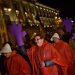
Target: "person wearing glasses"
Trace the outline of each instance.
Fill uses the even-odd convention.
[[[35,43],[35,45],[34,45],[29,49],[27,50],[28,54],[29,57],[32,64],[33,70],[33,75],[60,75],[60,72],[62,72],[62,75],[63,75],[63,73],[61,67],[63,66],[67,66],[63,58],[61,58],[61,56],[57,50],[52,46],[52,44],[47,42],[44,38],[45,37],[40,34],[41,33],[36,33],[36,34],[33,39],[34,39]],[[60,70],[59,68],[60,66]]]

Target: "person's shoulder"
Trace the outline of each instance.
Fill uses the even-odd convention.
[[[15,62],[19,62],[23,61],[24,63],[25,59],[22,57],[24,56],[22,56],[18,53],[17,52],[13,58],[13,59]]]
[[[27,52],[31,52],[35,50],[36,46],[37,45],[33,45],[31,48],[27,49]]]
[[[16,60],[19,58],[21,58],[21,56],[15,49],[13,52],[12,58]]]
[[[49,47],[47,46],[52,47],[53,45],[53,44],[49,42],[47,42],[46,46]]]
[[[70,44],[64,41],[62,41],[62,45],[66,46],[70,46],[68,45]]]
[[[30,49],[34,49],[36,46],[37,45],[33,45]]]

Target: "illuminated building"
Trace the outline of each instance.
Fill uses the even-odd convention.
[[[54,22],[58,19],[59,13],[59,11],[55,9],[39,3],[35,0],[7,0],[9,1],[5,0],[0,0],[0,9],[2,12],[3,16],[1,17],[0,18],[3,19],[4,23],[3,22],[2,28],[4,26],[5,27],[6,36],[7,38],[7,33],[8,33],[6,29],[7,25],[6,26],[6,22],[11,21],[11,22],[14,21],[20,20],[21,21],[23,25],[23,29],[24,29],[28,32],[31,37],[33,33],[39,30],[39,31],[43,30],[45,33],[53,31],[53,29],[56,24],[57,23],[59,22]],[[3,30],[0,28],[1,32]],[[1,35],[1,34],[0,32],[0,37]],[[2,22],[1,20],[0,24],[1,22]],[[1,28],[1,24],[0,25]],[[55,18],[56,17],[58,18]]]

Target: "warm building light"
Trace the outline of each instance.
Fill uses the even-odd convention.
[[[48,9],[47,10],[48,12]]]
[[[40,9],[42,9],[41,6]]]
[[[52,25],[49,26],[52,27]]]
[[[44,8],[44,10],[45,10],[45,9]]]
[[[16,10],[16,13],[19,14],[19,12],[20,11]]]
[[[7,11],[9,9],[5,8],[4,7],[4,11]]]
[[[60,18],[61,17],[57,18],[60,19]]]
[[[57,19],[57,16],[55,16],[55,19]]]
[[[25,12],[26,18],[28,16],[27,12]]]
[[[8,10],[10,13],[12,9],[10,8],[8,8]]]
[[[27,12],[25,12],[25,15],[27,15]]]
[[[38,8],[38,6],[35,7]]]
[[[39,26],[38,23],[37,26]]]
[[[44,25],[44,28],[46,28],[46,25]]]
[[[51,12],[53,12],[52,10]]]
[[[30,24],[31,27],[34,25]]]
[[[49,27],[49,25],[46,26]]]
[[[58,13],[55,13],[56,16]]]

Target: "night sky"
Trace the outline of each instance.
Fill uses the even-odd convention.
[[[60,15],[62,18],[67,17],[73,18],[75,21],[75,4],[74,0],[36,0],[39,2],[46,5],[54,8],[60,11]]]

